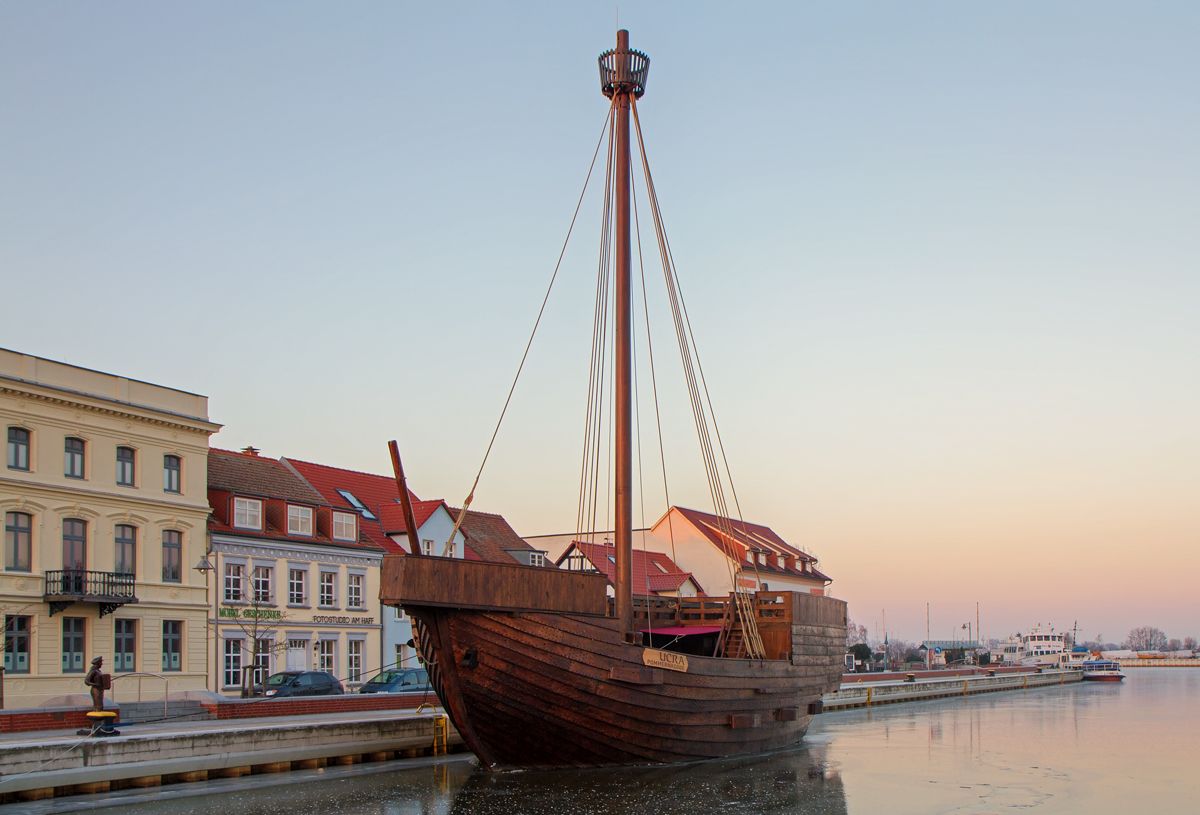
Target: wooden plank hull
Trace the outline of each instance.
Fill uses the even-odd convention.
[[[792,646],[787,659],[755,660],[687,656],[686,672],[646,666],[643,647],[625,643],[615,619],[562,613],[514,612],[404,605],[413,617],[419,643],[439,697],[460,733],[485,766],[498,769],[603,766],[678,762],[749,754],[791,746],[803,737],[823,694],[839,686],[843,666],[845,605],[830,598],[813,598],[822,602],[822,619],[797,620],[790,626]]]

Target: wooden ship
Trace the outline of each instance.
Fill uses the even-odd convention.
[[[428,668],[436,694],[467,745],[487,769],[550,768],[671,763],[758,753],[797,744],[820,709],[822,695],[839,687],[843,668],[846,604],[830,597],[799,592],[735,590],[726,597],[635,596],[632,583],[633,507],[632,302],[630,200],[631,177],[630,118],[637,125],[636,101],[644,94],[649,58],[629,48],[627,31],[619,31],[616,48],[600,56],[601,87],[611,103],[607,123],[610,147],[605,203],[613,278],[613,462],[614,581],[610,598],[608,579],[602,574],[421,555],[397,446],[390,446],[411,543],[410,554],[385,557],[380,595],[384,605],[401,606],[412,617],[416,643]],[[644,149],[641,154],[661,250],[664,243]],[[722,522],[736,526],[718,488],[713,497]],[[716,463],[710,439],[703,438],[706,465]]]

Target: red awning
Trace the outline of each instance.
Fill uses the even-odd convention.
[[[672,627],[647,629],[641,629],[645,633],[651,633],[655,635],[668,635],[672,636],[695,635],[716,633],[722,630],[722,626],[676,626]]]

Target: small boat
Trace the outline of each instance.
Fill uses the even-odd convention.
[[[413,539],[417,530],[395,441],[390,450],[410,539],[408,554],[385,556],[380,598],[384,605],[400,606],[412,616],[415,639],[435,691],[464,741],[487,769],[580,767],[670,763],[753,754],[797,744],[822,706],[822,695],[840,687],[845,649],[846,603],[814,592],[752,590],[740,579],[726,597],[668,597],[633,594],[632,557],[634,404],[632,399],[633,289],[631,246],[631,166],[641,164],[663,267],[722,541],[732,557],[752,572],[764,556],[734,533],[747,527],[723,498],[717,462],[725,459],[715,427],[708,428],[689,327],[665,236],[637,119],[637,101],[643,95],[650,58],[629,48],[628,31],[621,30],[615,48],[599,57],[602,91],[611,101],[605,129],[610,138],[597,308],[593,331],[593,378],[580,513],[579,540],[593,539],[604,491],[613,497],[613,597],[604,574],[428,556]],[[600,403],[611,362],[613,371],[612,405]],[[613,416],[610,446],[600,444],[605,415]],[[612,481],[596,477],[607,470],[605,446],[613,453]],[[631,150],[630,119],[637,126],[638,150]]]
[[[1125,677],[1121,670],[1121,666],[1119,662],[1112,660],[1091,660],[1083,663],[1083,674],[1082,679],[1086,681],[1096,681],[1121,682]]]

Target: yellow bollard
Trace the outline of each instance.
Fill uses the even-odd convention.
[[[866,706],[870,706],[872,702],[872,688],[868,686],[868,691],[866,701]]]

